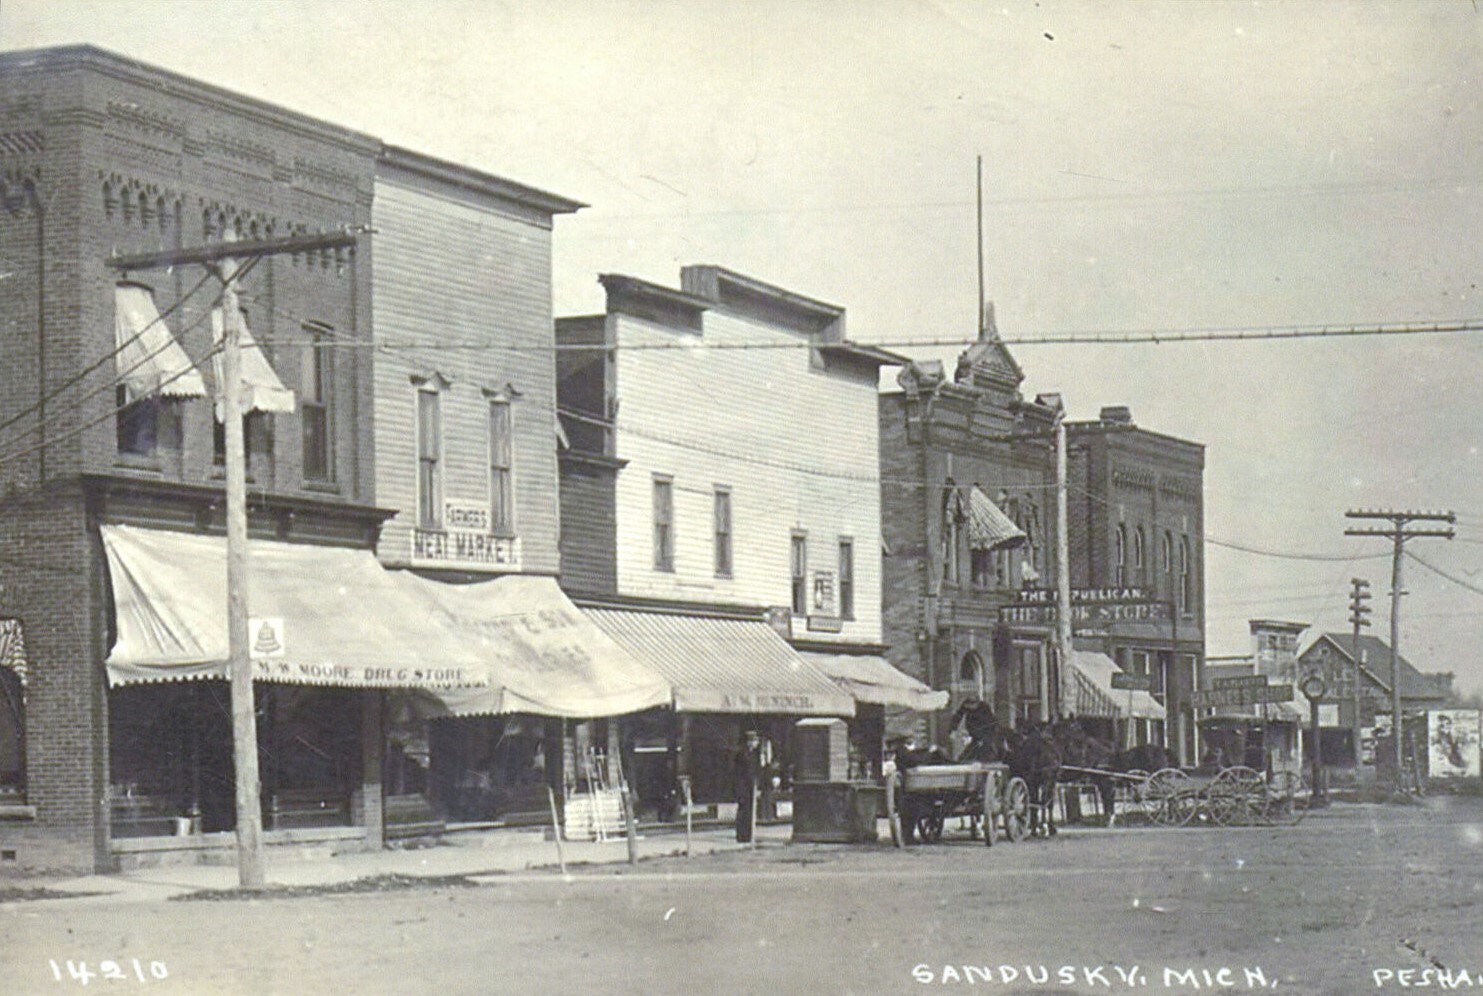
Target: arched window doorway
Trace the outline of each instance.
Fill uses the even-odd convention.
[[[990,693],[985,665],[980,655],[974,650],[969,650],[961,659],[958,670],[955,690],[961,693],[964,697],[971,696],[987,701]]]

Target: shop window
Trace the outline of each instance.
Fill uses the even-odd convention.
[[[838,583],[839,608],[841,619],[850,620],[855,619],[853,539],[840,539],[839,544]]]
[[[0,620],[0,803],[20,803],[25,801],[26,783],[25,719],[26,662],[21,623],[16,619]]]
[[[303,472],[306,479],[329,482],[333,477],[331,402],[333,374],[332,330],[325,326],[305,323],[304,330],[311,340],[304,348],[301,389],[301,411],[303,446]]]
[[[489,426],[491,528],[496,536],[515,536],[513,476],[513,431],[512,427],[513,409],[507,397],[491,398],[488,406]]]
[[[442,453],[441,396],[437,390],[420,387],[417,391],[417,459],[418,463],[417,492],[418,524],[423,529],[440,529],[442,521]]]
[[[655,475],[652,482],[653,556],[653,568],[658,571],[671,572],[675,571],[674,550],[674,522],[673,481],[671,477],[663,475]]]
[[[731,491],[727,488],[718,486],[713,493],[714,533],[714,571],[717,577],[730,577],[733,572],[732,539],[732,510]]]
[[[806,616],[808,611],[807,562],[807,539],[805,534],[796,532],[791,535],[790,546],[791,591],[791,608],[794,615],[798,617]]]

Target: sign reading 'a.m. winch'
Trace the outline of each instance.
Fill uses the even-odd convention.
[[[520,541],[518,537],[496,535],[491,532],[489,510],[481,505],[448,501],[444,503],[443,529],[413,528],[411,560],[417,566],[454,566],[471,569],[500,570],[519,570],[521,561]]]

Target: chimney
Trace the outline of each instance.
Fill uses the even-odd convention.
[[[1099,420],[1104,423],[1122,425],[1133,425],[1130,407],[1121,405],[1119,406],[1105,406],[1100,409]]]

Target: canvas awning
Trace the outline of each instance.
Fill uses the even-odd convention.
[[[970,489],[968,503],[968,533],[970,549],[988,551],[1017,545],[1026,542],[1029,537],[976,485]]]
[[[426,606],[427,618],[443,628],[489,665],[491,676],[488,686],[435,692],[450,715],[484,715],[522,713],[565,718],[611,717],[670,704],[673,692],[669,683],[594,625],[565,595],[552,577],[513,575],[474,584],[448,584],[401,571],[393,573],[399,588]]]
[[[800,656],[816,666],[855,699],[857,703],[875,704],[924,712],[930,712],[945,708],[949,700],[948,692],[932,690],[929,686],[897,669],[881,656],[869,655],[835,654],[803,651]]]
[[[131,403],[152,394],[176,398],[204,397],[206,393],[204,382],[183,348],[163,321],[149,288],[139,284],[121,283],[115,287],[115,339],[118,382],[124,387],[125,402]]]
[[[1077,716],[1096,716],[1164,720],[1166,716],[1165,708],[1148,691],[1112,689],[1112,676],[1122,671],[1111,658],[1104,654],[1087,651],[1072,651],[1067,678],[1071,709]]]
[[[254,540],[248,542],[249,576],[247,608],[250,619],[254,677],[262,680],[347,687],[441,688],[484,684],[488,681],[488,667],[477,651],[430,620],[426,605],[405,593],[369,551]],[[228,642],[225,538],[117,525],[100,526],[111,579],[117,637],[105,664],[111,685],[227,677]]]
[[[295,394],[284,386],[250,331],[243,316],[239,341],[239,349],[241,378],[241,400],[243,412],[263,412],[292,413],[295,409]],[[213,309],[211,317],[215,344],[220,345],[224,338],[224,325],[222,309]],[[215,382],[220,385],[224,380],[223,358],[218,350],[211,355]],[[215,407],[218,421],[223,419],[223,403],[218,397]]]
[[[854,700],[815,666],[802,658],[768,623],[758,620],[600,608],[583,608],[584,614],[628,651],[662,676],[672,685],[674,709],[680,712],[854,716]]]

